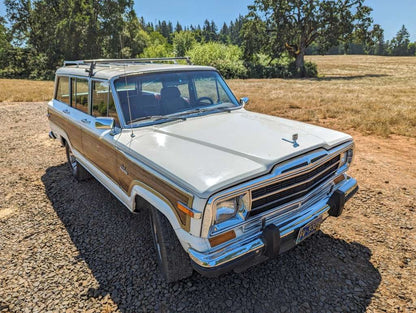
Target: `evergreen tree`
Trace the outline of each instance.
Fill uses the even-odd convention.
[[[368,49],[370,54],[380,55],[384,55],[386,53],[385,52],[384,31],[380,25],[379,24],[375,24],[372,31],[371,32],[372,39],[372,43],[370,44]]]
[[[229,29],[227,23],[226,25],[225,21],[220,31],[219,36],[219,40],[220,42],[225,44],[230,43]]]
[[[239,46],[241,46],[243,42],[243,40],[241,36],[241,31],[245,21],[245,19],[244,17],[240,15],[235,21],[230,23],[229,32],[231,43],[231,44]]]
[[[211,26],[210,22],[206,19],[204,22],[202,29],[202,35],[205,42],[210,42],[211,36]]]
[[[218,33],[217,35],[218,29],[214,21],[212,20],[210,24],[210,41],[217,41],[218,39]]]
[[[134,55],[141,52],[147,43],[146,37],[134,12],[132,0],[114,1],[110,0],[106,1],[76,0],[57,1],[37,0],[30,1],[26,0],[6,0],[5,3],[7,15],[16,44],[25,49],[16,50],[16,58],[18,53],[30,53],[27,57],[29,63],[27,66],[33,78],[52,78],[57,65],[61,65],[63,60],[85,59],[105,57],[114,58],[126,55]]]
[[[0,70],[8,66],[8,54],[9,54],[12,47],[10,37],[8,30],[5,25],[6,23],[3,17],[0,17]]]
[[[175,32],[179,33],[179,31],[180,33],[183,29],[182,25],[178,22],[177,21],[175,28]]]
[[[403,25],[394,38],[391,40],[390,45],[391,45],[390,49],[390,53],[391,55],[400,56],[405,56],[410,54],[408,48],[410,41],[410,35],[408,31],[404,25]]]

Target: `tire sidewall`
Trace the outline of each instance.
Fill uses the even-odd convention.
[[[161,240],[159,231],[161,226],[158,222],[158,217],[156,216],[157,212],[155,209],[151,208],[149,210],[149,217],[151,229],[151,232],[154,246],[155,252],[159,266],[163,269],[163,276],[165,276],[165,272],[163,267],[162,252],[160,246],[158,249],[158,241],[160,244],[160,240]],[[156,226],[156,231],[154,228],[155,224]]]

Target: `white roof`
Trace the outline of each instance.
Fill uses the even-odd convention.
[[[94,69],[92,77],[96,78],[109,80],[114,77],[137,74],[142,74],[154,72],[179,71],[186,71],[209,70],[216,70],[215,68],[207,66],[186,65],[176,64],[150,63],[139,63],[125,64],[117,63],[103,64],[97,63]],[[89,73],[86,71],[90,69],[90,64],[86,63],[87,64],[70,65],[59,68],[56,72],[57,75],[72,75],[89,77]]]

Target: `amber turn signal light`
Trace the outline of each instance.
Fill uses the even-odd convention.
[[[194,217],[194,212],[190,210],[190,209],[181,203],[179,202],[177,202],[177,208],[184,213],[192,217]]]
[[[341,175],[336,178],[335,178],[333,182],[335,183],[333,184],[337,184],[339,183],[345,179],[344,175],[343,174]]]
[[[230,231],[226,232],[217,236],[210,238],[209,237],[209,241],[212,248],[213,247],[221,244],[229,240],[236,238],[236,235],[233,229]]]

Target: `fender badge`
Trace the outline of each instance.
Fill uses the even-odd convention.
[[[289,139],[282,138],[282,140],[287,142],[292,143],[294,148],[298,147],[300,145],[297,142],[298,138],[298,134],[296,133],[292,135],[292,141],[288,140]]]

